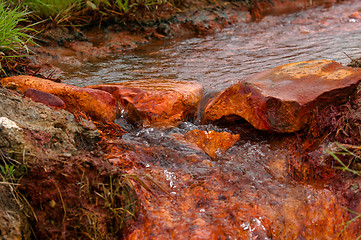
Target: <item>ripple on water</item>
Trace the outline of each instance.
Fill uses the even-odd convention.
[[[241,79],[253,73],[290,62],[320,59],[327,59],[347,63],[349,60],[343,52],[347,52],[350,56],[359,57],[361,53],[359,43],[361,39],[361,20],[353,18],[351,14],[361,8],[361,3],[357,1],[350,1],[339,5],[333,6],[327,9],[320,7],[293,14],[276,16],[268,16],[258,23],[242,23],[223,30],[216,34],[212,35],[168,42],[157,42],[151,45],[143,46],[129,54],[120,55],[108,61],[96,63],[89,63],[84,68],[70,69],[66,74],[65,81],[73,84],[80,85],[94,84],[152,78],[169,78],[181,80],[187,80],[200,82],[208,89],[223,89]]]

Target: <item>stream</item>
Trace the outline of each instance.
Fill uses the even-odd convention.
[[[183,122],[178,127],[170,129],[145,128],[131,131],[123,136],[106,156],[113,162],[123,159],[133,162],[134,166],[126,171],[143,176],[148,176],[160,186],[153,186],[153,194],[145,190],[142,194],[142,211],[136,224],[131,227],[130,239],[355,239],[360,230],[349,227],[341,233],[345,223],[351,218],[348,211],[343,208],[342,199],[327,186],[316,182],[299,183],[293,180],[289,172],[289,160],[295,135],[275,135],[253,130],[249,125],[230,126],[200,125],[196,122]],[[292,62],[321,59],[333,60],[346,64],[351,60],[343,52],[354,58],[361,57],[361,0],[343,2],[329,7],[320,7],[308,9],[300,12],[264,17],[260,22],[240,23],[212,35],[167,41],[157,41],[132,51],[101,62],[88,62],[81,68],[67,68],[62,82],[80,86],[151,78],[172,79],[198,82],[204,86],[206,94],[222,90],[249,75],[267,69]],[[223,131],[228,131],[241,136],[239,141],[226,152],[212,159],[201,150],[190,146],[182,140],[182,135],[193,129]]]

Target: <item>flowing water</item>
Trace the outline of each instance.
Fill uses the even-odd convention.
[[[356,12],[360,14],[361,5],[360,1],[349,1],[329,8],[320,7],[301,12],[278,16],[266,16],[261,22],[241,23],[212,35],[172,41],[159,42],[139,48],[133,52],[118,56],[114,59],[98,63],[88,63],[81,69],[69,69],[65,76],[65,81],[79,86],[151,78],[165,78],[200,82],[207,90],[222,89],[253,73],[291,62],[324,59],[334,60],[343,63],[350,62],[344,52],[355,58],[360,57],[361,53],[360,43],[361,39],[361,19],[355,18],[349,15]]]
[[[144,190],[142,202],[144,209],[137,224],[133,226],[130,238],[137,239],[356,239],[355,233],[350,227],[339,236],[344,224],[349,218],[349,214],[342,206],[342,201],[328,188],[315,183],[302,184],[294,182],[289,175],[289,152],[292,136],[283,136],[267,135],[240,126],[232,129],[183,123],[179,127],[166,130],[147,128],[127,133],[119,141],[118,151],[116,143],[107,157],[115,163],[120,159],[127,159],[135,164],[132,172],[143,176],[148,175],[164,189],[155,186],[154,195]],[[319,7],[285,15],[267,16],[259,22],[241,23],[212,35],[152,43],[106,61],[94,63],[88,63],[80,69],[70,69],[65,76],[65,82],[81,86],[130,80],[158,78],[194,81],[201,83],[208,92],[219,91],[253,73],[291,62],[320,59],[328,59],[346,63],[350,61],[344,52],[354,58],[361,57],[361,1],[348,1],[329,7]],[[226,131],[239,134],[242,138],[225,153],[212,159],[202,151],[187,144],[181,136],[191,129]]]

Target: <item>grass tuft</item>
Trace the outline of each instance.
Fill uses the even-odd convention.
[[[139,202],[133,184],[127,176],[123,174],[107,177],[107,180],[100,181],[100,180],[90,179],[83,174],[81,178],[79,196],[82,198],[87,199],[86,207],[82,208],[82,214],[81,218],[83,223],[80,227],[82,233],[92,239],[102,239],[105,235],[114,236],[121,236],[124,232],[126,225],[131,219],[135,219],[137,213],[139,209]]]
[[[360,163],[361,159],[361,147],[357,146],[340,144],[341,143],[336,143],[336,145],[339,150],[340,151],[327,151],[327,153],[335,159],[341,166],[342,167],[334,167],[343,171],[347,171],[352,173],[358,176],[361,176],[361,171],[354,168]],[[353,148],[351,149],[348,148]]]
[[[50,20],[54,23],[58,25],[68,22],[69,23],[74,20],[74,14],[80,10],[84,1],[82,0],[24,0],[23,5],[31,11],[31,17],[37,20]]]
[[[336,145],[338,149],[335,151],[327,151],[328,154],[340,164],[340,166],[336,166],[335,168],[344,171],[350,172],[355,175],[360,176],[361,176],[360,164],[361,160],[361,146],[348,145],[337,143],[336,144]],[[361,213],[353,211],[347,208],[343,208],[355,216],[350,220],[344,224],[344,228],[342,230],[339,234],[339,236],[353,223],[357,221],[357,220],[361,218]],[[361,235],[356,238],[357,240],[361,239]]]
[[[33,25],[27,26],[19,26],[23,23],[26,22],[28,13],[24,10],[20,10],[19,6],[10,7],[1,1],[0,4],[0,67],[2,71],[3,75],[7,75],[7,70],[14,70],[19,64],[18,59],[24,57],[29,53],[29,49],[27,48],[27,44],[32,43],[33,38],[28,32],[35,32],[32,28]]]
[[[142,12],[146,11],[151,12],[157,11],[159,7],[169,3],[174,4],[173,1],[165,0],[22,0],[22,6],[30,11],[31,11],[31,17],[36,20],[46,20],[56,25],[84,25],[103,21],[107,19],[121,16],[128,17],[140,11]]]

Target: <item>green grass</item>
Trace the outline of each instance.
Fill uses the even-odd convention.
[[[22,0],[22,6],[30,11],[33,19],[38,20],[48,20],[57,25],[68,25],[87,24],[93,22],[99,21],[116,16],[128,16],[140,10],[143,11],[145,10],[149,12],[156,11],[158,7],[168,3],[168,0]]]
[[[341,166],[339,167],[334,167],[343,171],[347,171],[359,176],[361,176],[361,171],[359,170],[355,170],[352,166],[355,164],[359,163],[361,160],[361,147],[353,147],[354,148],[350,150],[346,147],[350,147],[352,146],[343,146],[342,144],[336,143],[336,145],[340,150],[341,151],[337,152],[328,151],[328,154],[334,158]],[[339,155],[340,156],[342,157],[340,159]],[[346,163],[344,162],[347,161]]]
[[[4,1],[0,0],[0,66],[2,73],[1,75],[6,75],[7,70],[15,68],[18,64],[17,59],[22,57],[28,53],[27,43],[32,42],[33,37],[29,33],[34,31],[31,27],[33,25],[27,26],[21,26],[21,24],[25,23],[27,19],[27,12],[24,10],[20,10],[19,6],[13,6],[10,8]]]
[[[361,176],[361,172],[359,169],[355,169],[355,165],[360,163],[361,161],[361,146],[344,145],[337,143],[336,144],[336,145],[339,150],[340,151],[327,151],[327,153],[337,161],[340,166],[335,166],[336,169],[353,173],[354,175]],[[345,209],[355,216],[350,220],[344,224],[344,228],[342,230],[339,235],[341,236],[342,232],[343,232],[354,222],[355,222],[361,218],[361,213],[353,211],[349,209],[345,208]],[[361,236],[359,236],[355,239],[357,240],[361,239]]]
[[[19,7],[10,8],[6,6],[4,2],[0,2],[0,47],[1,55],[3,55],[7,52],[11,52],[15,53],[26,48],[26,44],[32,41],[32,36],[26,32],[33,31],[30,27],[23,27],[19,26],[19,24],[26,21],[27,12],[19,10]]]
[[[84,0],[23,0],[22,4],[32,12],[31,16],[37,20],[49,19],[54,22],[58,24],[71,20],[72,15],[81,9]]]
[[[1,174],[4,180],[6,181],[12,178],[13,175],[15,171],[14,165],[9,165],[5,163],[4,166],[0,165]]]
[[[129,220],[134,219],[140,207],[138,198],[134,188],[134,185],[126,175],[119,175],[113,177],[109,176],[108,181],[97,181],[91,180],[83,174],[80,184],[80,197],[88,200],[93,209],[85,208],[82,209],[81,222],[82,226],[78,227],[83,229],[82,231],[91,239],[103,239],[104,235],[102,228],[105,220],[110,235],[121,236]],[[99,209],[99,208],[108,210],[106,216],[102,215],[102,213],[94,210]]]

